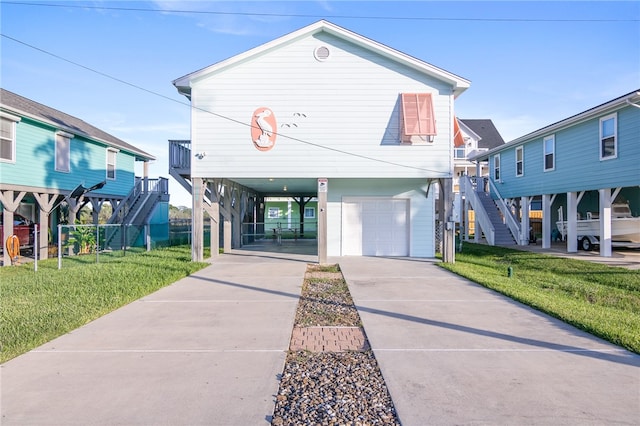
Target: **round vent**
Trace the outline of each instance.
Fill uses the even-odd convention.
[[[314,57],[319,61],[324,61],[328,59],[330,55],[330,50],[325,46],[319,46],[321,47],[317,47],[314,51]]]

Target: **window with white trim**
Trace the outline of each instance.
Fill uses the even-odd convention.
[[[55,136],[55,170],[61,172],[70,172],[70,149],[71,139],[74,136],[65,132],[57,132]]]
[[[617,114],[616,113],[600,118],[600,133],[599,137],[600,143],[600,160],[617,158]]]
[[[304,218],[311,219],[315,218],[316,217],[315,212],[315,208],[313,207],[305,207],[304,212]]]
[[[520,146],[515,149],[516,172],[516,176],[520,177],[524,175],[524,163],[523,146]]]
[[[3,115],[1,118],[0,129],[0,161],[5,162],[15,162],[16,140],[16,122],[20,120],[18,117],[8,117]]]
[[[106,161],[106,178],[112,180],[116,179],[116,160],[118,151],[108,147],[106,155],[107,156]]]
[[[543,141],[544,159],[543,157],[544,165],[544,171],[550,171],[555,169],[555,135],[544,137]]]
[[[464,147],[460,147],[462,148],[454,148],[454,159],[466,159],[466,148]]]
[[[268,212],[268,218],[271,219],[275,219],[280,218],[281,212],[280,208],[276,207],[269,207]]]
[[[500,181],[500,154],[496,154],[494,157],[493,165],[494,179],[495,183]]]

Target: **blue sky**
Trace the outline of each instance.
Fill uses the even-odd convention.
[[[158,157],[150,169],[151,177],[168,176],[168,139],[190,139],[188,100],[178,95],[171,82],[177,78],[240,53],[320,20],[324,19],[470,80],[472,86],[456,100],[456,115],[461,118],[491,118],[506,142],[515,138],[640,88],[640,1],[485,2],[284,1],[227,2],[207,1],[74,1],[0,0],[1,56],[0,83],[3,88],[78,117]],[[190,205],[189,195],[170,178],[171,204]],[[60,59],[66,59],[124,82],[119,82]]]

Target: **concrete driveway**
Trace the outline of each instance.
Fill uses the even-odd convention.
[[[430,260],[354,257],[343,257],[336,260],[340,265],[363,322],[366,333],[404,426],[473,424],[494,425],[638,425],[640,420],[640,356],[629,352],[442,269]]]

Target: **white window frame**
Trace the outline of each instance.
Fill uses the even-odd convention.
[[[501,160],[500,157],[500,153],[498,153],[494,155],[493,166],[493,177],[495,182],[501,182],[500,168],[500,164]]]
[[[304,218],[307,219],[315,219],[316,217],[316,211],[315,207],[305,207],[304,210]],[[312,214],[308,214],[309,211]]]
[[[467,148],[465,147],[454,147],[454,159],[463,160],[467,158]],[[462,154],[461,156],[458,154]]]
[[[551,135],[543,138],[543,171],[548,172],[546,171],[551,171],[555,170],[555,135]],[[552,155],[552,166],[547,169],[547,155]],[[547,141],[551,141],[551,151],[549,154],[547,151]]]
[[[69,173],[71,166],[70,156],[71,146],[71,140],[75,135],[61,131],[57,131],[55,135],[55,142],[54,167],[57,172]],[[62,142],[66,140],[66,151],[61,150],[63,146]],[[60,166],[62,165],[66,165],[66,168]],[[61,158],[62,155],[65,158]]]
[[[3,137],[0,133],[0,144],[7,143],[10,145],[10,158],[4,158],[0,157],[0,162],[11,163],[16,163],[16,124],[21,121],[21,118],[7,113],[2,112],[0,115],[1,120],[4,122],[8,122],[10,126],[10,131],[8,137]]]
[[[281,209],[278,207],[269,207],[268,209],[268,213],[267,215],[268,219],[277,219],[281,218]]]
[[[519,146],[515,148],[515,173],[516,177],[520,177],[524,176],[524,148],[523,146]],[[518,170],[518,166],[520,163],[520,170]],[[520,159],[517,158],[520,156]]]
[[[600,118],[599,125],[599,157],[601,161],[606,160],[614,159],[618,157],[618,153],[617,144],[618,140],[617,135],[617,113],[614,113]],[[613,136],[613,149],[614,153],[612,155],[604,156],[604,145],[603,147],[604,140],[609,138]],[[609,120],[613,120],[613,134],[604,136],[603,132],[603,124]]]
[[[106,180],[116,180],[117,160],[117,155],[119,150],[112,148],[107,148],[106,153]],[[114,162],[110,163],[110,154],[113,154],[113,161]],[[110,167],[112,167],[112,176],[110,176]]]

